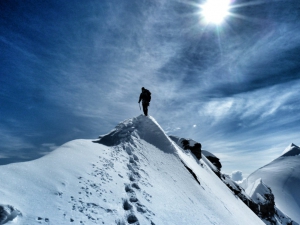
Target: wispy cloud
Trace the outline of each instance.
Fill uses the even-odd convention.
[[[29,149],[34,147],[34,145],[27,141],[25,137],[19,137],[17,136],[9,129],[1,127],[0,130],[1,141],[0,146],[1,152],[9,153],[12,151],[18,150],[21,149]]]
[[[34,4],[25,4],[20,7],[5,3],[0,19],[3,25],[0,29],[1,66],[0,113],[1,134],[4,140],[0,148],[8,150],[19,149],[29,153],[31,148],[37,153],[47,152],[65,142],[77,138],[93,138],[110,130],[120,121],[136,116],[141,113],[137,103],[141,87],[146,87],[153,93],[149,111],[169,134],[192,138],[202,143],[203,147],[219,155],[229,174],[232,170],[241,170],[246,174],[267,162],[291,142],[296,142],[300,120],[298,118],[299,104],[298,91],[300,87],[299,58],[299,15],[290,4],[278,1],[274,3],[261,5],[249,4],[234,8],[234,13],[241,16],[229,18],[222,27],[203,26],[199,21],[197,4],[175,1],[96,1],[92,0],[71,5],[60,1],[49,6],[47,2],[41,3],[46,10],[42,11]],[[242,165],[245,160],[253,161],[252,165]]]

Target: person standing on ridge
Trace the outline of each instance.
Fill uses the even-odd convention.
[[[142,101],[143,111],[145,116],[149,115],[148,114],[148,107],[151,100],[151,92],[143,87],[142,88],[142,93],[140,95],[138,103],[140,103],[140,101]]]

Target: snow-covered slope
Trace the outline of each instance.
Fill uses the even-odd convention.
[[[85,140],[77,140],[66,143],[50,154],[40,159],[28,162],[5,165],[0,167],[0,203],[6,210],[4,214],[9,217],[2,217],[2,224],[53,224],[57,225],[62,224],[151,224],[172,225],[193,224],[252,225],[264,224],[249,208],[228,189],[203,161],[201,166],[194,156],[178,147],[164,132],[153,118],[141,116],[122,122],[110,133],[102,137],[99,141]],[[199,182],[194,179],[195,175]]]
[[[259,178],[254,182],[249,185],[246,190],[246,193],[248,193],[253,201],[258,205],[259,205],[259,214],[263,221],[268,225],[279,225],[283,224],[292,225],[300,225],[286,215],[279,209],[277,207],[275,204],[275,199],[271,189],[264,184],[261,178]]]
[[[265,166],[257,170],[253,173],[246,179],[242,185],[245,188],[250,187],[256,180],[261,178],[266,185],[270,187],[275,197],[275,201],[276,205],[279,209],[290,217],[299,224],[300,222],[300,148],[292,143],[291,145],[286,148],[281,156]]]
[[[200,158],[209,166],[226,186],[238,197],[267,225],[300,225],[294,221],[282,212],[276,207],[273,194],[270,188],[263,183],[261,179],[256,180],[255,182],[248,186],[247,191],[246,191],[235,182],[227,175],[222,173],[221,170],[222,165],[217,157],[211,153],[200,148],[195,148],[195,145],[197,142],[191,139],[182,138],[175,136],[169,136],[173,141],[183,149],[192,153],[199,159]],[[199,158],[199,153],[201,155]]]

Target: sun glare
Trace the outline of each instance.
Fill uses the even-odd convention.
[[[202,10],[201,13],[201,14],[204,19],[206,23],[210,23],[219,24],[223,22],[227,15],[228,17],[229,13],[229,9],[230,1],[228,0],[207,0],[204,4],[200,6]]]

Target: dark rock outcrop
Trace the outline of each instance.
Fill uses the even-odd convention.
[[[221,171],[222,165],[219,159],[220,158],[218,158],[214,156],[208,155],[210,156],[206,156],[207,159],[215,166],[216,166],[216,168],[220,171]]]
[[[20,216],[22,215],[20,211],[16,209],[12,206],[8,205],[0,205],[0,223],[1,225],[13,220],[15,217]]]
[[[191,146],[189,141],[185,139],[184,139],[180,141],[182,142],[181,143],[184,150],[189,150],[195,155],[198,160],[200,160],[202,157],[201,150],[202,146],[201,144],[197,142],[192,146]]]

